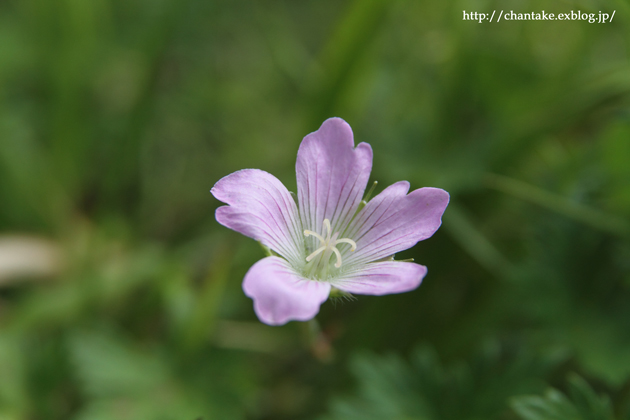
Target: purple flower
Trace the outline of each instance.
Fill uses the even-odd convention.
[[[228,175],[217,182],[210,192],[219,200],[229,205],[217,208],[216,219],[222,225],[259,241],[276,253],[255,263],[245,275],[242,289],[254,302],[254,310],[261,321],[271,325],[281,325],[291,320],[307,321],[315,316],[333,288],[348,293],[380,295],[410,291],[418,287],[427,271],[425,266],[409,262],[393,261],[393,255],[413,246],[419,241],[429,238],[441,226],[441,217],[449,201],[448,192],[435,188],[421,188],[407,194],[410,184],[406,181],[397,182],[366,203],[362,201],[372,166],[372,151],[369,144],[361,143],[355,148],[351,127],[341,118],[330,118],[316,131],[306,136],[299,147],[296,165],[299,207],[285,186],[271,174],[258,169],[244,169]]]

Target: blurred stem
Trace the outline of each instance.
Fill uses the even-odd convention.
[[[526,201],[533,203],[599,230],[621,237],[630,238],[630,222],[617,216],[611,215],[603,212],[575,202],[569,199],[547,191],[521,181],[500,175],[492,174],[487,174],[484,179],[484,183],[487,187],[513,196]]]
[[[103,177],[105,191],[104,202],[121,203],[125,205],[134,204],[128,203],[129,197],[137,197],[138,182],[140,176],[138,162],[140,158],[142,139],[154,114],[159,92],[158,86],[165,68],[164,64],[166,59],[169,48],[179,29],[190,1],[167,0],[160,5],[159,15],[143,35],[141,42],[147,65],[148,70],[140,85],[138,97],[134,106],[130,111],[124,122],[124,129],[120,137],[110,144],[108,151],[108,155],[116,158],[107,167]]]
[[[331,116],[339,99],[348,85],[364,53],[371,45],[386,19],[388,9],[393,3],[383,0],[355,0],[350,6],[348,12],[339,22],[333,34],[323,49],[318,61],[320,66],[314,68],[312,78],[314,82],[311,87],[312,95],[310,99],[312,110],[310,125],[316,127],[325,119]]]
[[[512,265],[499,251],[475,226],[470,220],[466,212],[455,204],[451,203],[446,214],[446,222],[444,226],[458,244],[475,260],[483,267],[490,272],[495,273],[502,277],[508,277],[512,269]]]
[[[275,4],[268,2],[252,2],[257,18],[257,22],[269,48],[270,56],[278,69],[292,85],[296,89],[303,92],[304,67],[314,65],[312,56],[295,32],[294,23],[288,12],[286,4],[280,3]]]
[[[625,24],[630,18],[630,6],[627,1],[621,0],[616,0],[614,3],[614,9],[621,13],[619,13],[619,18],[626,21]]]
[[[195,349],[202,345],[208,339],[208,333],[212,335],[216,326],[217,317],[219,309],[224,293],[226,283],[231,269],[232,257],[234,250],[231,243],[225,243],[215,254],[207,275],[199,292],[198,297],[195,302],[195,307],[183,335],[183,348],[190,351]]]
[[[253,322],[226,320],[217,320],[213,341],[214,345],[223,348],[268,353],[276,353],[296,348],[299,344],[296,335],[286,329],[269,326],[259,322]]]
[[[628,64],[624,62],[603,71],[587,75],[577,85],[573,85],[570,78],[561,82],[567,94],[559,95],[545,105],[538,106],[522,113],[517,113],[505,123],[516,136],[508,140],[497,138],[496,148],[489,163],[489,167],[503,169],[507,169],[525,153],[530,149],[530,145],[533,139],[574,126],[590,116],[596,109],[606,108],[612,103],[616,103],[630,94],[630,70]]]
[[[626,418],[630,418],[630,378],[628,378],[623,385],[617,394],[616,401],[614,405],[616,408],[616,413],[618,418],[622,419]]]
[[[330,341],[322,331],[319,323],[316,318],[314,318],[302,324],[304,327],[303,329],[306,342],[307,345],[314,357],[321,362],[327,363],[333,361],[334,354],[332,346]]]
[[[304,323],[305,327],[306,335],[307,342],[309,346],[312,346],[318,341],[321,334],[321,328],[319,323],[316,318],[314,318]]]
[[[67,225],[71,207],[69,199],[57,177],[51,165],[50,158],[41,145],[25,133],[21,133],[17,125],[7,121],[0,121],[0,165],[5,173],[9,178],[15,189],[14,202],[22,204],[23,212],[32,217],[33,224],[60,231]]]

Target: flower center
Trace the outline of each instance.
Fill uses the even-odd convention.
[[[306,257],[306,261],[309,262],[314,258],[321,253],[324,253],[324,257],[327,261],[326,253],[330,257],[330,252],[334,252],[337,259],[335,265],[336,268],[340,268],[342,264],[342,259],[340,251],[337,249],[336,245],[342,243],[346,243],[351,245],[351,251],[356,251],[356,244],[353,240],[346,238],[337,239],[340,232],[336,232],[331,236],[332,231],[329,219],[325,219],[323,223],[326,231],[326,236],[324,237],[310,230],[305,230],[304,233],[305,237],[313,236],[319,240],[322,245],[312,253]]]

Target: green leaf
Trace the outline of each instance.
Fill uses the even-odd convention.
[[[613,420],[614,418],[608,397],[597,395],[585,380],[575,375],[569,379],[569,398],[556,389],[549,389],[544,396],[525,396],[514,398],[511,405],[515,412],[524,420]]]
[[[533,359],[524,354],[511,354],[496,347],[489,347],[466,363],[461,362],[444,367],[435,352],[426,348],[415,351],[409,363],[397,356],[358,355],[352,360],[352,369],[358,380],[359,389],[355,396],[336,400],[330,405],[330,415],[327,420],[380,419],[472,420],[498,418],[505,409],[507,399],[525,389],[540,389],[541,385],[537,379],[547,368],[547,362]]]

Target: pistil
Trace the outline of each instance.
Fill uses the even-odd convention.
[[[325,230],[325,237],[322,236],[315,232],[306,229],[303,234],[307,237],[312,235],[320,241],[321,246],[305,258],[307,262],[312,261],[315,257],[321,253],[323,253],[323,260],[327,267],[329,259],[332,253],[334,253],[336,257],[335,267],[340,268],[342,264],[342,259],[341,254],[336,245],[343,243],[348,243],[351,247],[351,251],[356,251],[356,244],[353,240],[346,238],[337,239],[339,235],[338,231],[331,235],[332,231],[329,219],[325,219],[323,223]]]

